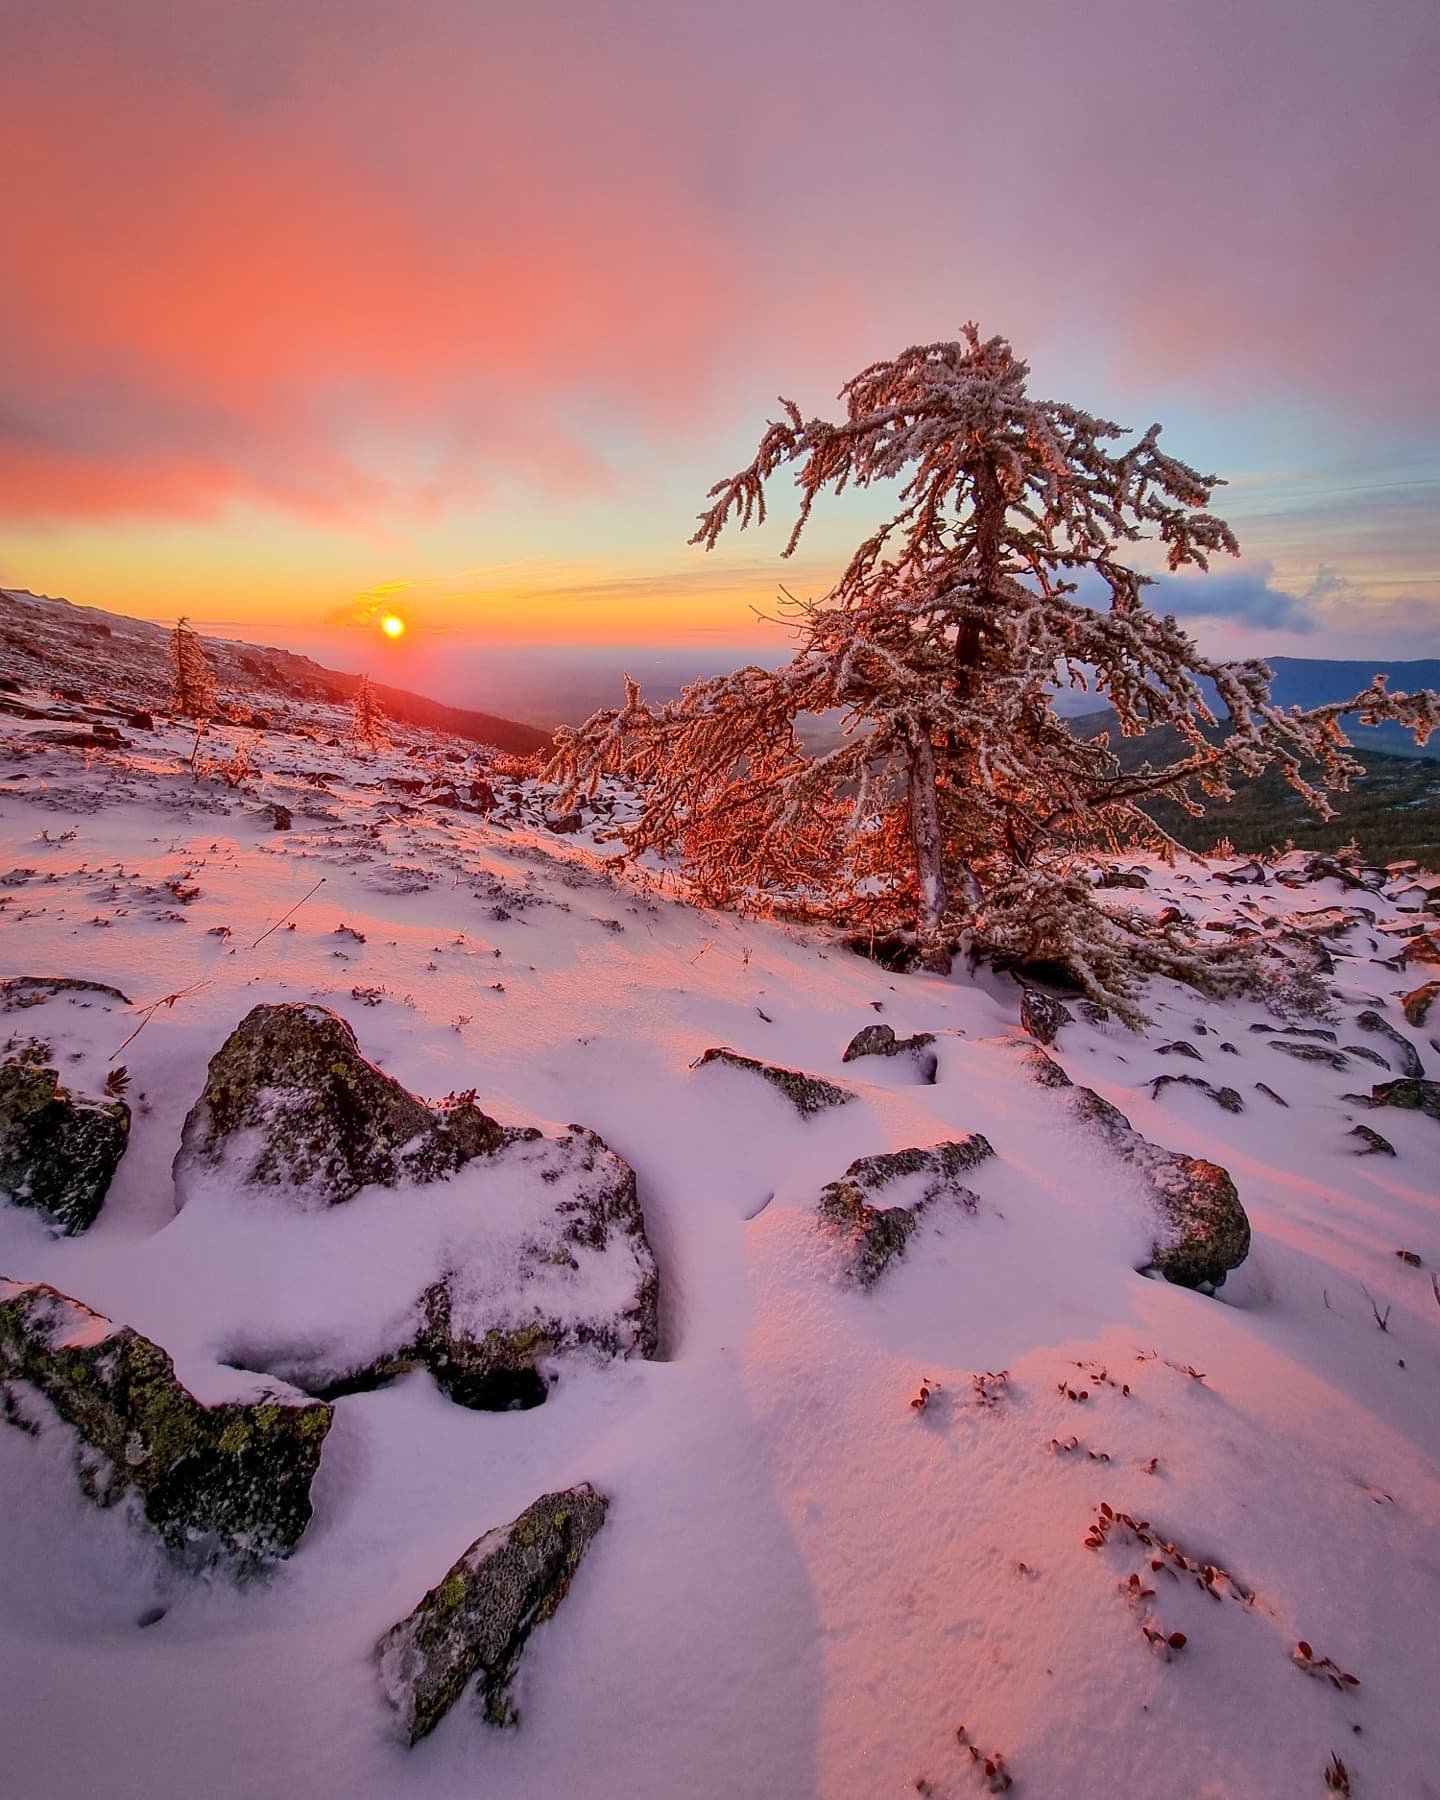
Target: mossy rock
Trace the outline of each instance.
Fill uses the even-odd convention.
[[[66,1236],[82,1232],[94,1222],[128,1142],[131,1112],[123,1100],[86,1099],[61,1084],[58,1071],[43,1060],[44,1045],[32,1045],[0,1065],[0,1192],[13,1203],[39,1210]]]
[[[46,1285],[0,1280],[0,1386],[23,1383],[38,1391],[83,1441],[82,1486],[105,1506],[131,1493],[167,1547],[189,1565],[224,1560],[239,1570],[292,1553],[311,1518],[310,1488],[333,1413],[325,1403],[277,1393],[254,1403],[200,1404],[177,1379],[171,1359],[159,1346]]]
[[[893,1260],[902,1254],[925,1213],[943,1196],[955,1199],[972,1211],[978,1199],[958,1178],[995,1154],[987,1139],[976,1133],[965,1137],[926,1148],[914,1148],[862,1158],[852,1163],[841,1178],[823,1188],[817,1210],[823,1228],[846,1246],[852,1277],[862,1286],[870,1286]],[[891,1184],[915,1177],[916,1197],[907,1204],[877,1208],[871,1198]]]
[[[533,1628],[551,1618],[568,1590],[583,1555],[605,1520],[609,1500],[586,1483],[541,1497],[509,1525],[489,1532],[472,1544],[407,1617],[384,1634],[376,1646],[382,1689],[395,1713],[400,1734],[411,1746],[430,1733],[471,1683],[484,1717],[493,1725],[514,1726],[520,1717],[508,1693],[521,1654]]]
[[[1119,1110],[1089,1088],[1072,1088],[1065,1098],[1078,1117],[1101,1133],[1112,1150],[1140,1172],[1164,1224],[1152,1243],[1150,1265],[1171,1282],[1187,1287],[1218,1287],[1249,1253],[1251,1228],[1231,1175],[1219,1164],[1162,1148],[1143,1137]]]
[[[504,1129],[472,1104],[434,1110],[363,1057],[350,1024],[327,1008],[299,1004],[255,1006],[210,1062],[204,1091],[187,1116],[174,1168],[178,1204],[183,1204],[193,1181],[207,1170],[225,1168],[240,1185],[282,1187],[324,1206],[341,1203],[366,1186],[441,1179],[474,1157],[499,1149],[508,1140]]]
[[[1440,1083],[1423,1078],[1402,1077],[1377,1084],[1372,1088],[1371,1104],[1419,1111],[1440,1123]]]
[[[849,1102],[856,1097],[852,1091],[803,1072],[765,1063],[742,1055],[726,1047],[713,1047],[706,1050],[693,1066],[698,1068],[720,1063],[758,1075],[778,1089],[803,1117]]]

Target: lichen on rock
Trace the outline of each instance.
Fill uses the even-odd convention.
[[[913,1148],[861,1158],[851,1164],[840,1179],[822,1189],[817,1210],[823,1228],[845,1247],[852,1277],[862,1286],[870,1286],[894,1259],[901,1255],[925,1213],[942,1197],[953,1198],[968,1211],[974,1211],[979,1198],[958,1178],[995,1154],[989,1142],[979,1134],[973,1134],[926,1148]],[[882,1208],[872,1204],[873,1197],[890,1185],[903,1182],[914,1196],[905,1203]]]
[[[443,1109],[430,1107],[363,1057],[349,1023],[330,1010],[313,1004],[256,1005],[210,1061],[204,1090],[188,1115],[174,1165],[177,1205],[183,1205],[204,1171],[224,1168],[238,1185],[281,1187],[318,1205],[341,1204],[367,1185],[430,1181],[448,1175],[472,1158],[499,1149],[508,1139],[502,1127],[469,1102]]]
[[[1440,1123],[1440,1082],[1421,1078],[1402,1077],[1376,1084],[1372,1090],[1371,1105],[1388,1106],[1421,1112]]]
[[[473,1680],[482,1715],[492,1724],[511,1727],[520,1717],[508,1693],[520,1655],[533,1628],[551,1618],[567,1592],[584,1553],[605,1520],[609,1500],[587,1484],[542,1496],[507,1526],[486,1533],[471,1545],[409,1615],[384,1634],[375,1647],[382,1687],[406,1743],[413,1745],[432,1731]]]
[[[239,1571],[291,1553],[311,1519],[310,1488],[333,1413],[328,1405],[288,1391],[272,1391],[256,1402],[203,1405],[178,1381],[170,1357],[155,1343],[44,1284],[0,1280],[0,1388],[11,1401],[16,1387],[34,1389],[76,1433],[83,1447],[82,1484],[93,1499],[108,1506],[131,1492],[166,1546],[188,1564],[226,1561]]]
[[[809,1116],[854,1099],[854,1092],[817,1077],[744,1056],[726,1047],[711,1047],[692,1066],[698,1068],[720,1063],[758,1075],[777,1088],[803,1116]]]
[[[15,1204],[40,1210],[64,1236],[83,1232],[94,1222],[127,1144],[130,1125],[130,1108],[120,1098],[88,1098],[61,1084],[58,1070],[49,1064],[50,1046],[32,1039],[16,1046],[0,1065],[0,1194]]]

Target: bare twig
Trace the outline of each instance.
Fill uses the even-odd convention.
[[[322,876],[312,888],[270,927],[255,940],[250,947],[254,948],[267,937],[282,925],[311,897],[318,891],[319,886],[324,885],[327,878]]]
[[[140,1022],[135,1028],[111,1054],[109,1060],[113,1061],[140,1033],[159,1008],[173,1008],[176,1002],[192,995],[211,985],[211,981],[207,980],[162,997],[140,1009],[141,1015]]]

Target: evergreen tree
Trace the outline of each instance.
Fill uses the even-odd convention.
[[[750,667],[692,684],[677,701],[652,709],[627,676],[625,704],[560,733],[551,772],[575,793],[615,770],[645,785],[643,814],[623,834],[628,854],[677,854],[698,895],[715,904],[777,904],[797,913],[913,934],[928,967],[944,970],[957,947],[1064,962],[1091,993],[1135,1019],[1139,981],[1147,971],[1201,981],[1221,979],[1213,954],[1186,929],[1104,909],[1084,853],[1129,843],[1170,844],[1144,807],[1164,795],[1194,814],[1273,764],[1321,815],[1362,766],[1349,754],[1340,715],[1402,719],[1422,743],[1440,720],[1435,694],[1389,695],[1382,675],[1353,700],[1303,711],[1271,704],[1267,665],[1206,658],[1174,619],[1143,604],[1150,577],[1121,559],[1135,540],[1158,538],[1171,572],[1239,551],[1231,528],[1207,509],[1217,482],[1160,450],[1158,425],[1118,450],[1121,426],[1027,392],[1028,367],[999,336],[983,341],[972,324],[961,341],[918,346],[868,368],[842,388],[843,421],[806,420],[789,400],[749,466],[713,488],[693,541],[711,549],[728,523],[763,522],[770,476],[793,464],[800,506],[784,555],[792,554],[822,492],[900,480],[899,511],[858,547],[833,590],[819,601],[784,600],[800,639],[796,656],[779,671]],[[1170,726],[1182,740],[1178,756],[1123,774],[1106,738],[1077,740],[1050,704],[1055,686],[1092,687],[1115,709],[1124,736]],[[835,709],[844,714],[844,742],[823,755],[805,755],[795,721]]]
[[[202,641],[189,625],[186,617],[180,617],[172,633],[170,646],[173,680],[172,710],[178,716],[188,718],[202,726],[216,715],[218,704],[214,679]]]
[[[351,734],[355,741],[375,750],[383,748],[389,743],[385,730],[386,720],[368,674],[362,674],[355,693]]]

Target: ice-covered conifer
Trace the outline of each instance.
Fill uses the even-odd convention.
[[[202,726],[217,713],[217,699],[214,679],[202,641],[182,615],[171,634],[170,651],[173,675],[172,709],[177,716],[188,718]]]
[[[1208,659],[1174,619],[1143,604],[1152,578],[1124,559],[1135,541],[1157,538],[1172,573],[1239,550],[1231,529],[1207,508],[1217,482],[1161,450],[1158,425],[1118,449],[1123,428],[1068,405],[1029,396],[1026,365],[1000,336],[984,340],[971,324],[960,341],[917,346],[866,369],[842,388],[843,420],[805,419],[789,400],[749,466],[714,488],[693,541],[711,549],[726,526],[763,522],[768,479],[793,464],[801,503],[785,554],[793,552],[821,493],[898,480],[900,511],[858,547],[834,588],[820,600],[783,599],[800,641],[794,659],[776,671],[753,667],[694,683],[677,701],[652,709],[627,677],[625,703],[560,734],[552,773],[577,791],[612,769],[646,783],[644,814],[623,833],[629,853],[677,854],[700,896],[717,903],[769,902],[835,920],[913,931],[929,967],[945,969],[956,946],[1063,961],[1091,993],[1133,1018],[1139,982],[1147,972],[1214,980],[1214,956],[1180,929],[1106,910],[1087,876],[1083,853],[1128,842],[1168,843],[1145,804],[1163,796],[1196,813],[1273,764],[1321,813],[1362,767],[1349,752],[1340,717],[1402,720],[1422,742],[1440,721],[1435,694],[1390,695],[1381,676],[1353,700],[1301,712],[1272,704],[1266,664]],[[1061,686],[1092,688],[1114,708],[1123,736],[1169,727],[1180,738],[1179,754],[1126,774],[1103,737],[1082,742],[1053,710],[1052,693]],[[844,714],[844,741],[820,756],[804,753],[795,722],[836,708]]]
[[[384,748],[388,742],[385,728],[386,720],[368,674],[362,674],[355,693],[352,726],[352,736],[356,742],[375,750]]]

